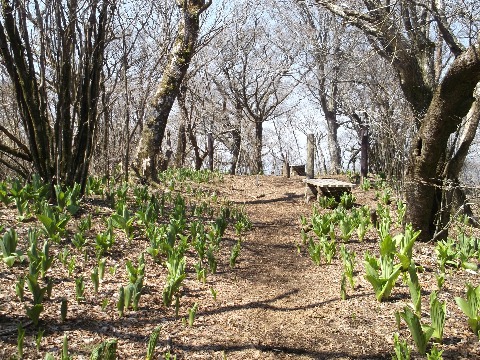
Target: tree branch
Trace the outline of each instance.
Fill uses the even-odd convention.
[[[15,166],[12,164],[6,161],[0,157],[0,164],[2,164],[8,168],[19,174],[22,178],[27,178],[27,172],[25,168],[25,171],[23,170],[19,167]]]
[[[23,144],[20,140],[11,133],[4,127],[1,124],[0,127],[0,131],[1,131],[24,151],[24,153],[30,157],[31,160],[31,154],[27,146]]]
[[[382,32],[374,25],[376,20],[369,15],[334,4],[329,1],[315,0],[319,5],[321,5],[336,15],[341,17],[348,21],[367,33],[373,35],[377,36],[381,36]]]
[[[465,47],[459,42],[450,30],[449,25],[448,27],[447,20],[445,14],[443,10],[443,2],[439,0],[432,1],[432,13],[435,20],[436,21],[442,36],[445,41],[456,58],[465,51]]]
[[[10,147],[2,143],[0,143],[0,151],[4,152],[15,157],[28,161],[32,161],[32,159],[30,155],[28,154],[26,154],[16,149]]]
[[[209,8],[212,3],[212,0],[210,0],[206,2],[200,9],[198,13],[198,15],[199,15]]]

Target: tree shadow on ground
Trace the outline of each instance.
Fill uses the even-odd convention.
[[[301,194],[292,193],[286,192],[284,196],[272,199],[264,199],[260,198],[255,200],[243,201],[235,201],[232,203],[237,204],[245,204],[252,205],[265,204],[281,202],[290,202],[296,199],[302,198],[305,196]]]
[[[390,354],[378,354],[356,355],[350,354],[346,352],[317,351],[300,348],[284,346],[244,344],[242,345],[233,345],[229,346],[219,345],[208,345],[192,346],[176,344],[175,348],[185,351],[193,352],[200,351],[206,351],[223,352],[227,355],[230,353],[239,352],[250,349],[257,350],[266,353],[273,353],[279,356],[283,355],[299,355],[308,356],[314,359],[346,359],[344,358],[353,359],[363,359],[367,360],[388,359],[392,358]]]

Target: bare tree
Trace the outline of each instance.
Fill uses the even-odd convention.
[[[101,74],[108,38],[111,9],[114,3],[107,1],[86,1],[84,5],[72,0],[66,4],[59,0],[41,4],[37,1],[6,1],[2,2],[0,25],[0,50],[3,71],[7,74],[14,91],[23,133],[25,137],[15,135],[4,127],[0,129],[11,141],[14,147],[7,145],[3,136],[0,142],[0,151],[18,159],[31,163],[34,169],[44,180],[53,184],[60,183],[71,185],[75,182],[80,183],[84,189],[95,142],[95,131],[98,120],[98,106],[100,95]],[[11,163],[11,167],[22,175],[22,170]]]
[[[228,97],[233,112],[241,110],[245,118],[252,124],[254,137],[254,158],[252,172],[259,173],[263,171],[262,157],[263,139],[263,126],[266,121],[272,120],[286,111],[282,107],[296,85],[295,79],[290,76],[295,59],[295,54],[285,49],[287,45],[279,42],[278,33],[278,28],[273,29],[268,13],[260,11],[261,5],[254,7],[244,7],[242,17],[239,16],[233,27],[226,29],[224,35],[221,37],[223,41],[217,64],[219,76],[214,80],[221,93]]]
[[[104,143],[106,155],[111,154],[108,158],[115,165],[122,164],[122,171],[121,175],[128,179],[130,160],[146,117],[148,100],[161,78],[161,69],[166,65],[168,52],[172,48],[176,33],[175,25],[178,21],[178,13],[175,4],[167,1],[151,2],[145,6],[137,6],[132,9],[131,5],[118,7],[114,25],[114,30],[118,39],[109,49],[108,56],[108,70],[110,74],[106,79],[107,94],[111,101],[105,109],[112,117],[109,121],[112,125],[111,136],[106,138]],[[109,128],[101,129],[106,134]]]
[[[298,29],[307,41],[306,51],[308,59],[305,65],[308,69],[306,84],[312,97],[322,110],[326,124],[326,131],[330,163],[330,172],[337,173],[342,169],[342,160],[340,144],[338,138],[338,131],[340,124],[338,117],[341,113],[340,105],[341,101],[340,97],[339,86],[343,76],[341,72],[344,59],[345,47],[348,43],[344,38],[349,35],[345,33],[346,25],[343,20],[339,20],[310,1],[298,2],[302,23],[308,26]]]
[[[410,150],[406,188],[407,210],[407,221],[412,223],[415,228],[422,230],[422,239],[427,240],[435,236],[436,230],[445,228],[445,224],[436,222],[444,182],[454,180],[458,175],[457,168],[451,172],[447,172],[449,160],[445,156],[450,135],[455,132],[474,103],[474,90],[480,79],[480,38],[478,34],[478,21],[471,17],[455,19],[455,13],[447,14],[449,8],[441,1],[415,1],[405,0],[392,3],[388,1],[359,1],[352,6],[340,5],[333,1],[315,0],[321,5],[363,31],[372,45],[379,54],[389,61],[396,72],[404,95],[408,101],[415,116],[418,130]],[[474,1],[465,1],[463,13],[472,14],[475,7]],[[467,41],[461,41],[459,37],[461,31],[468,36]],[[465,146],[458,146],[459,151],[468,150],[469,146],[465,141]],[[468,27],[462,27],[464,18],[470,19]],[[444,45],[448,48],[448,54],[443,53]]]

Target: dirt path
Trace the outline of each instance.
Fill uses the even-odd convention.
[[[215,281],[219,288],[218,299],[199,314],[199,321],[195,330],[195,346],[191,346],[191,337],[175,345],[182,348],[186,358],[222,358],[224,353],[228,359],[281,359],[285,358],[308,359],[323,359],[384,358],[389,350],[383,334],[380,342],[375,335],[375,323],[362,319],[362,309],[355,308],[367,293],[362,293],[347,301],[340,300],[340,265],[315,267],[307,254],[298,254],[296,245],[300,240],[299,223],[300,215],[310,213],[309,206],[305,205],[303,184],[299,178],[290,180],[269,177],[268,183],[261,177],[257,180],[253,177],[236,179],[230,185],[227,180],[229,197],[236,202],[245,203],[255,228],[244,239],[240,262],[234,272],[221,273]],[[358,334],[361,338],[351,338]]]

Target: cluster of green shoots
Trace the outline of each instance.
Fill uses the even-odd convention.
[[[396,314],[398,324],[401,318],[406,322],[419,353],[427,356],[427,359],[442,359],[442,351],[438,350],[434,344],[427,353],[428,344],[431,339],[438,343],[442,342],[444,328],[446,317],[446,302],[441,302],[437,297],[442,288],[445,278],[445,272],[448,268],[451,271],[461,268],[471,271],[477,270],[477,266],[474,261],[479,259],[478,248],[478,240],[474,237],[467,234],[467,222],[464,218],[459,220],[456,239],[449,238],[437,242],[435,249],[440,272],[437,276],[438,291],[432,291],[430,295],[430,322],[422,322],[420,288],[416,274],[411,266],[409,270],[410,280],[409,285],[413,308],[405,307],[403,311]],[[466,284],[466,297],[455,297],[456,304],[467,317],[467,321],[473,333],[480,339],[480,286],[475,287],[470,284]],[[401,342],[395,339],[395,359],[410,359],[410,354],[407,350],[405,342]]]
[[[402,200],[396,200],[396,225],[404,230],[392,236],[394,221],[390,213],[390,205],[392,201],[392,191],[382,182],[376,182],[376,197],[378,201],[375,217],[375,228],[379,237],[378,252],[376,256],[366,252],[364,264],[365,270],[365,279],[371,284],[378,302],[389,299],[400,278],[407,284],[410,294],[410,304],[395,314],[399,331],[402,320],[406,324],[419,354],[424,355],[430,360],[442,360],[442,351],[434,345],[442,342],[447,311],[447,303],[439,299],[444,281],[446,269],[466,269],[470,271],[478,271],[477,263],[480,259],[479,240],[467,231],[467,219],[460,219],[456,237],[438,241],[435,248],[440,272],[437,276],[438,291],[432,291],[429,300],[429,319],[422,310],[422,292],[418,275],[424,269],[413,261],[413,246],[421,231],[415,231],[410,224],[404,224],[406,207]],[[340,252],[344,270],[341,281],[341,299],[347,299],[347,282],[354,289],[355,281],[353,276],[355,264],[355,253],[347,249],[347,245],[356,229],[358,241],[363,241],[365,235],[373,226],[368,208],[355,209],[347,211],[355,201],[345,195],[338,199],[321,197],[318,204],[324,211],[315,206],[310,219],[302,218],[302,238],[314,263],[320,265],[323,261],[328,265],[336,254],[336,240],[342,240]],[[480,338],[480,285],[475,287],[468,283],[465,298],[456,296],[455,300],[458,306],[467,317],[469,325],[474,334]],[[401,340],[396,332],[394,336],[394,350],[393,359],[402,360],[410,359],[411,351],[405,340]],[[365,178],[361,186],[364,191],[368,190],[374,185]]]
[[[370,219],[370,210],[366,207],[354,208],[355,197],[350,193],[345,193],[340,197],[340,201],[337,203],[334,197],[330,198],[323,197],[319,198],[319,206],[325,208],[330,208],[331,204],[335,204],[335,208],[330,212],[323,211],[316,206],[313,209],[312,215],[310,219],[301,217],[302,227],[301,233],[303,245],[307,246],[308,252],[313,261],[316,265],[320,265],[323,259],[326,264],[330,264],[337,253],[337,241],[340,240],[344,243],[348,243],[355,233],[359,241],[363,241],[367,232],[371,228]]]
[[[125,246],[138,247],[140,239],[147,239],[149,244],[145,249],[140,249],[137,260],[127,260],[125,270],[129,282],[119,288],[116,306],[120,316],[130,310],[135,311],[139,308],[145,276],[145,256],[150,256],[159,267],[166,269],[165,284],[162,293],[163,303],[167,307],[175,303],[175,311],[178,316],[183,283],[187,276],[189,263],[196,271],[198,280],[205,283],[209,274],[214,274],[219,266],[218,253],[225,243],[224,238],[229,226],[237,238],[231,246],[231,253],[228,265],[234,269],[240,255],[242,236],[252,225],[244,209],[220,199],[217,194],[201,188],[199,184],[223,179],[221,174],[204,171],[198,172],[182,169],[166,171],[159,176],[167,187],[164,191],[151,192],[147,186],[116,182],[111,179],[90,177],[86,183],[85,198],[80,198],[80,185],[71,187],[53,186],[54,194],[50,193],[50,186],[45,185],[38,176],[33,176],[32,182],[24,183],[17,179],[0,182],[0,203],[10,208],[16,207],[19,221],[33,221],[34,226],[28,230],[28,236],[19,236],[14,228],[6,229],[0,225],[0,257],[8,267],[25,268],[27,273],[19,277],[15,289],[19,301],[23,302],[27,315],[35,326],[39,327],[46,300],[50,298],[53,286],[57,286],[64,280],[50,276],[49,270],[59,262],[68,272],[68,278],[75,282],[75,301],[85,303],[92,290],[104,309],[112,302],[103,296],[101,285],[109,258]],[[83,211],[84,201],[90,197],[99,198],[107,204],[106,208],[98,207],[88,215]],[[61,322],[67,321],[69,300],[64,297],[61,301]],[[193,325],[198,305],[188,311],[189,324]],[[92,227],[92,216],[104,219]],[[111,274],[115,276],[117,265],[109,268]],[[87,268],[90,259],[95,259],[95,266]],[[52,205],[50,198],[57,198]],[[93,286],[86,287],[88,280]],[[32,294],[27,296],[26,289]]]
[[[344,268],[341,283],[340,291],[342,299],[346,299],[347,295],[347,280],[353,290],[355,286],[355,278],[354,280],[356,254],[353,250],[349,250],[346,245],[355,237],[357,241],[362,242],[370,229],[372,228],[370,210],[368,207],[355,207],[355,196],[350,193],[343,193],[338,200],[332,197],[320,197],[318,201],[318,205],[314,206],[311,217],[308,219],[304,217],[301,218],[302,228],[301,233],[303,245],[306,246],[308,253],[315,264],[320,265],[324,263],[329,266],[338,253],[340,253]],[[299,252],[302,248],[299,244]]]
[[[437,242],[435,249],[437,256],[437,261],[441,272],[445,272],[445,268],[450,268],[459,269],[457,268],[469,269],[475,271],[477,270],[477,266],[476,262],[480,261],[479,241],[475,236],[467,234],[466,220],[457,222],[460,224],[457,229],[457,235],[456,239],[449,237],[445,240],[441,240]]]

